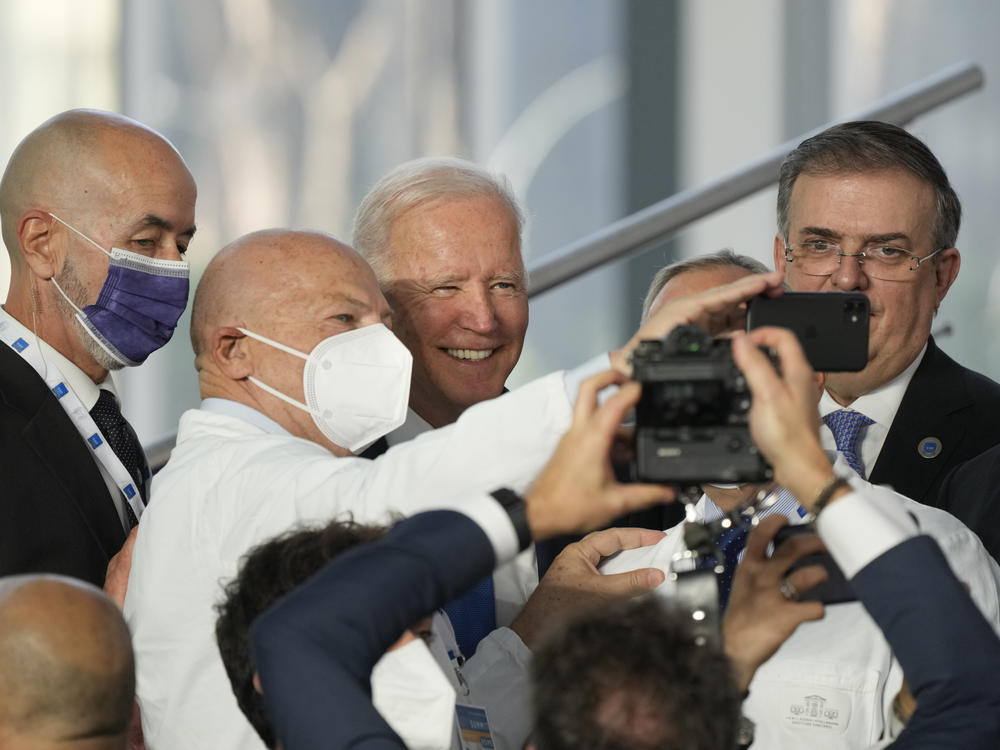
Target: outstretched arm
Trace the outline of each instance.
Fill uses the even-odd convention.
[[[373,665],[410,625],[471,587],[494,567],[495,557],[489,539],[476,523],[460,512],[431,510],[399,522],[384,539],[349,550],[258,618],[252,626],[252,653],[268,712],[284,750],[361,747],[377,750],[406,747],[371,704],[369,679]]]

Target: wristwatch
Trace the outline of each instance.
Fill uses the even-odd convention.
[[[508,488],[500,488],[489,494],[497,500],[507,513],[516,532],[520,551],[526,549],[531,543],[531,534],[526,515],[526,508],[523,497]]]

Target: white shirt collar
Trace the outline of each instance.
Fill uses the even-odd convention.
[[[205,398],[201,404],[201,410],[209,412],[229,416],[249,423],[269,434],[288,435],[292,434],[280,424],[256,409],[247,405],[233,400],[218,398]]]
[[[402,425],[386,435],[387,443],[392,446],[411,440],[419,435],[435,429],[412,409],[412,408],[408,408],[406,419]]]
[[[85,408],[90,411],[96,403],[101,389],[111,392],[118,399],[118,393],[110,372],[101,383],[97,384],[76,365],[35,334],[0,307],[0,316],[15,326],[24,330],[24,335],[33,337],[38,343],[41,354],[46,363],[51,363],[61,372],[67,384],[77,396]]]
[[[785,516],[794,525],[802,523],[805,513],[798,501],[788,490],[779,486],[775,490],[777,496],[773,504],[759,512],[759,517],[765,518],[771,515],[778,514]],[[696,507],[698,515],[703,521],[708,522],[721,518],[725,513],[707,495],[703,494]]]
[[[847,407],[840,406],[825,390],[821,397],[819,407],[821,417],[838,410],[846,408],[863,413],[875,422],[888,428],[893,420],[908,386],[926,351],[927,343],[910,365],[891,381],[857,398]]]

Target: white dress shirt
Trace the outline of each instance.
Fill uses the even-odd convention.
[[[845,409],[859,412],[873,420],[873,424],[868,425],[861,434],[857,452],[864,469],[865,477],[870,476],[907,388],[926,351],[926,344],[911,364],[889,383],[859,397],[846,407],[838,404],[825,389],[820,399],[819,408],[821,417],[838,410]],[[824,422],[820,424],[820,435],[822,446],[828,451],[833,452],[837,450],[832,431]]]
[[[411,408],[408,408],[406,418],[403,424],[385,436],[386,441],[389,447],[394,446],[412,439],[424,433],[435,429]]]
[[[537,584],[538,580],[537,562],[533,543],[509,562],[495,569],[493,574],[495,609],[495,618],[497,626],[508,626],[524,606],[528,596]],[[389,447],[396,446],[435,429],[412,409],[408,409],[406,419],[403,425],[385,436]]]

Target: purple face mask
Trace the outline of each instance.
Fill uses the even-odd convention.
[[[173,334],[177,321],[186,307],[189,289],[189,267],[186,261],[158,260],[115,247],[110,253],[74,227],[50,213],[52,217],[111,257],[107,275],[96,302],[80,310],[53,279],[53,283],[70,305],[77,310],[77,319],[92,338],[116,361],[125,366],[138,366],[152,353],[167,343]]]

